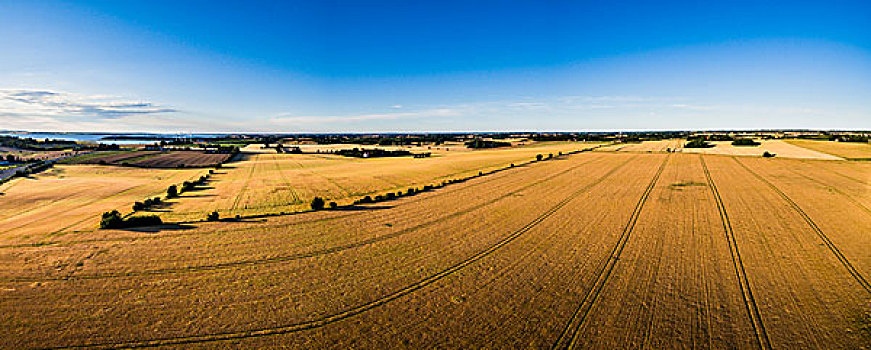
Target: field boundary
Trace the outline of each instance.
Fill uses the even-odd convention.
[[[729,247],[731,257],[737,278],[738,278],[744,304],[746,310],[750,319],[757,342],[761,349],[771,349],[770,340],[761,317],[761,313],[753,295],[752,291],[740,253],[731,223],[723,201],[721,197],[704,159],[704,156],[700,155],[699,158],[709,187],[714,197],[724,230]]]
[[[597,301],[615,266],[624,248],[627,243],[648,198],[655,186],[672,154],[667,154],[648,185],[636,204],[631,215],[618,240],[617,244],[613,247],[609,256],[600,270],[592,287],[586,294],[574,312],[558,338],[551,349],[564,348],[574,348],[579,331],[583,328],[588,315],[596,301]],[[568,343],[563,345],[567,341]]]
[[[827,247],[835,256],[860,285],[871,295],[871,285],[840,251],[837,247],[804,210],[787,195],[772,183],[755,172],[736,158],[733,158],[734,161],[759,180],[764,183],[773,190],[793,208],[804,220],[808,225],[824,243]]]
[[[45,349],[68,349],[85,348],[108,349],[153,347],[171,345],[180,345],[259,337],[292,333],[322,327],[364,313],[437,282],[492,254],[515,240],[551,216],[570,202],[588,190],[604,181],[629,162],[628,159],[593,182],[577,190],[553,206],[519,229],[487,248],[445,269],[438,273],[418,281],[392,293],[353,308],[327,316],[312,320],[281,326],[263,328],[245,331],[233,331],[201,335],[183,336],[137,341],[88,344],[68,346],[52,347]]]

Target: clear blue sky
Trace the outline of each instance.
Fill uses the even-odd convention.
[[[871,3],[864,1],[637,1],[528,1],[336,2],[192,1],[50,1],[0,0],[0,129],[87,131],[240,131],[311,132],[710,129],[797,128],[871,129]]]

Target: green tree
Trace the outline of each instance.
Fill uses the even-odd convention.
[[[325,201],[321,198],[319,197],[315,197],[311,202],[311,208],[314,210],[321,210],[323,209],[325,205]]]

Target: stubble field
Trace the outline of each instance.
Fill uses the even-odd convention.
[[[871,347],[867,321],[871,314],[871,209],[871,166],[863,162],[780,159],[655,152],[588,152],[521,166],[414,196],[345,210],[324,211],[243,221],[178,225],[149,233],[105,230],[62,235],[28,246],[34,239],[15,235],[15,244],[0,245],[0,310],[6,317],[0,319],[1,348],[115,348],[138,347],[229,348],[721,348],[787,348],[854,349]],[[282,178],[266,169],[287,167],[276,154],[260,154],[250,162],[258,167],[247,172],[275,181]],[[247,188],[262,189],[275,183],[248,183]],[[368,166],[368,175],[388,166]],[[432,177],[431,169],[416,170]],[[315,176],[295,181],[314,182]]]

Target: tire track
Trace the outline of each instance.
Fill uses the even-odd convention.
[[[237,207],[239,202],[247,189],[255,171],[258,161],[259,160],[255,159],[260,157],[254,156],[255,160],[252,161],[251,168],[245,182],[236,197],[230,210],[230,212],[235,211]]]
[[[332,247],[308,252],[268,258],[242,260],[216,264],[171,268],[149,270],[119,273],[108,273],[89,275],[22,278],[0,278],[0,281],[9,282],[29,282],[108,279],[126,277],[149,276],[221,270],[234,268],[272,264],[297,260],[331,254],[346,250],[358,248],[399,237],[414,232],[486,207],[533,187],[545,184],[551,180],[575,170],[592,162],[584,162],[577,165],[521,187],[490,200],[461,211],[458,211],[442,217],[395,232],[352,243]],[[605,177],[609,176],[632,161],[636,157],[632,157],[606,173]]]
[[[660,165],[650,182],[636,204],[631,215],[618,240],[598,274],[593,286],[588,291],[564,328],[556,342],[552,345],[552,349],[573,348],[577,341],[578,334],[583,327],[593,306],[598,299],[614,268],[625,246],[628,241],[647,199],[655,186],[667,163],[672,154],[668,154]]]
[[[418,281],[394,292],[353,308],[314,320],[273,327],[268,327],[244,331],[234,331],[200,335],[171,337],[129,342],[113,342],[77,345],[46,348],[44,349],[79,349],[83,348],[102,349],[141,348],[174,345],[194,344],[228,340],[234,340],[292,333],[322,327],[363,313],[381,306],[435,283],[496,252],[501,248],[509,244],[541,223],[579,196],[608,178],[625,165],[629,163],[630,159],[611,170],[593,182],[574,192],[553,206],[522,227],[485,249],[435,274]]]
[[[714,197],[730,250],[731,257],[737,278],[741,289],[744,305],[750,319],[758,347],[763,350],[772,348],[769,337],[765,328],[749,282],[730,220],[723,201],[709,171],[702,155],[699,158],[709,187]]]
[[[288,189],[295,204],[303,203],[300,198],[300,197],[297,193],[293,188],[285,173],[281,168],[279,162],[279,158],[277,154],[271,156],[276,169],[279,173],[281,177],[282,181]]]
[[[834,186],[832,186],[820,180],[815,179],[789,167],[783,167],[786,169],[795,174],[824,187],[843,196],[846,199],[861,209],[863,209],[866,213],[871,214],[871,209],[868,208],[860,202],[851,196]]]
[[[804,220],[824,243],[835,256],[844,266],[849,274],[871,295],[871,285],[840,251],[840,250],[819,227],[805,211],[787,195],[772,183],[752,170],[734,156],[732,159],[751,174],[759,180],[764,183],[773,190],[793,208]]]

